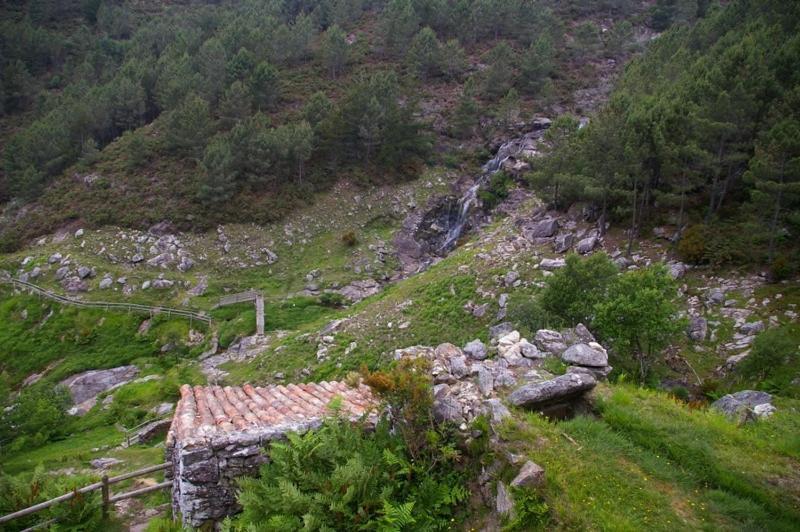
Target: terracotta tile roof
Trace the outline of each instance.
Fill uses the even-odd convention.
[[[342,382],[322,382],[314,383],[279,385],[260,387],[245,385],[241,387],[197,386],[182,385],[181,394],[168,436],[168,445],[211,439],[225,439],[237,435],[258,435],[264,433],[275,434],[312,426],[333,413],[329,406],[336,397],[341,399],[340,413],[349,419],[356,419],[375,410],[377,402],[369,387],[362,384],[357,387],[352,387]]]

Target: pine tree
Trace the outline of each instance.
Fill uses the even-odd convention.
[[[450,130],[452,135],[457,138],[467,138],[472,137],[475,133],[475,129],[478,124],[480,110],[475,98],[475,87],[474,78],[470,77],[465,83],[451,122]]]
[[[451,80],[459,80],[467,68],[468,64],[467,55],[457,39],[450,39],[442,46],[441,53],[441,67],[445,77]]]
[[[554,50],[551,40],[545,36],[539,36],[525,52],[522,57],[520,63],[520,74],[519,85],[522,91],[533,96],[541,94],[546,82],[553,71],[554,63]]]
[[[499,125],[502,127],[508,127],[514,125],[519,121],[521,109],[520,108],[520,98],[518,92],[512,87],[504,97],[500,101],[495,115]]]
[[[226,84],[226,73],[227,55],[221,41],[217,38],[210,38],[204,42],[199,51],[197,60],[198,64],[198,69],[203,78],[202,90],[202,94],[207,100],[213,104],[217,102]]]
[[[412,0],[391,0],[385,10],[383,16],[383,32],[385,41],[385,45],[388,53],[395,56],[401,56],[418,30],[420,24],[420,20],[415,11]]]
[[[754,202],[763,206],[763,212],[768,215],[769,232],[768,259],[772,263],[779,231],[779,225],[783,211],[789,206],[797,207],[800,196],[800,121],[790,115],[778,120],[763,136],[756,148],[755,156],[751,159],[748,177],[756,185],[752,193]]]
[[[337,25],[333,25],[325,32],[321,49],[323,61],[330,73],[331,78],[336,79],[339,74],[343,71],[347,63],[349,45],[347,44],[345,32]]]
[[[303,109],[303,119],[313,127],[315,127],[329,117],[333,109],[333,104],[329,98],[322,92],[315,92],[306,103]]]
[[[280,100],[282,91],[280,77],[278,70],[267,62],[261,62],[255,68],[252,75],[249,79],[249,85],[254,106],[259,110],[263,111],[272,110]]]
[[[515,76],[514,69],[516,61],[516,57],[514,51],[507,42],[503,41],[492,49],[487,56],[486,60],[489,66],[485,73],[484,86],[484,94],[488,97],[495,100],[508,92],[512,85]]]
[[[198,95],[193,93],[188,95],[178,107],[169,114],[166,123],[166,140],[169,147],[184,154],[197,156],[202,152],[211,129],[211,118],[208,103]]]
[[[442,57],[441,54],[441,44],[437,38],[436,33],[429,27],[424,27],[413,39],[406,55],[406,60],[410,66],[423,81],[437,75],[441,70]]]
[[[223,127],[228,128],[250,115],[251,111],[251,96],[249,91],[241,81],[235,81],[226,90],[220,103],[219,110],[219,114]]]

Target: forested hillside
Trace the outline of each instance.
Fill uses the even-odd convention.
[[[800,230],[800,106],[800,32],[800,6],[793,2],[737,1],[722,9],[714,9],[693,27],[680,27],[656,39],[646,55],[631,62],[605,110],[583,131],[578,132],[577,123],[564,118],[558,125],[562,135],[552,157],[531,179],[555,207],[566,208],[577,199],[592,202],[595,217],[630,227],[630,239],[650,235],[645,230],[664,223],[671,224],[669,237],[678,242],[679,251],[688,261],[718,265],[769,264],[775,278],[785,278],[797,269],[798,257],[797,235]]]
[[[444,162],[459,167],[469,160],[468,153],[519,120],[520,113],[543,112],[552,104],[571,104],[572,89],[591,82],[597,65],[607,57],[619,56],[634,45],[634,23],[649,20],[650,13],[635,1],[561,2],[527,0],[466,2],[427,0],[349,0],[241,2],[136,2],[39,0],[4,4],[0,35],[0,64],[3,70],[2,103],[3,174],[0,180],[0,201],[6,202],[1,240],[5,249],[16,247],[29,238],[76,220],[95,226],[113,223],[141,227],[169,218],[184,229],[205,229],[220,221],[271,221],[342,178],[375,183],[416,177],[422,163]],[[467,141],[468,151],[462,159],[447,152]]]

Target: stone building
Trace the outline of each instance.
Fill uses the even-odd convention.
[[[338,414],[352,420],[365,418],[370,423],[375,424],[377,401],[367,386],[352,387],[342,382],[323,382],[319,383],[279,385],[262,387],[246,385],[241,387],[195,386],[184,385],[166,441],[166,460],[172,463],[172,503],[174,516],[181,515],[184,524],[196,527],[219,520],[239,510],[236,500],[236,478],[245,475],[256,475],[261,464],[269,460],[263,450],[271,441],[285,437],[286,432],[302,432],[319,427],[324,419],[333,413],[331,402],[335,401]]]

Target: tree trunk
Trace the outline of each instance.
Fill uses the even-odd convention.
[[[634,179],[634,184],[632,206],[632,213],[631,226],[630,226],[626,253],[627,257],[631,257],[632,245],[636,224],[637,208],[636,210],[637,202],[637,197],[638,181]]]

